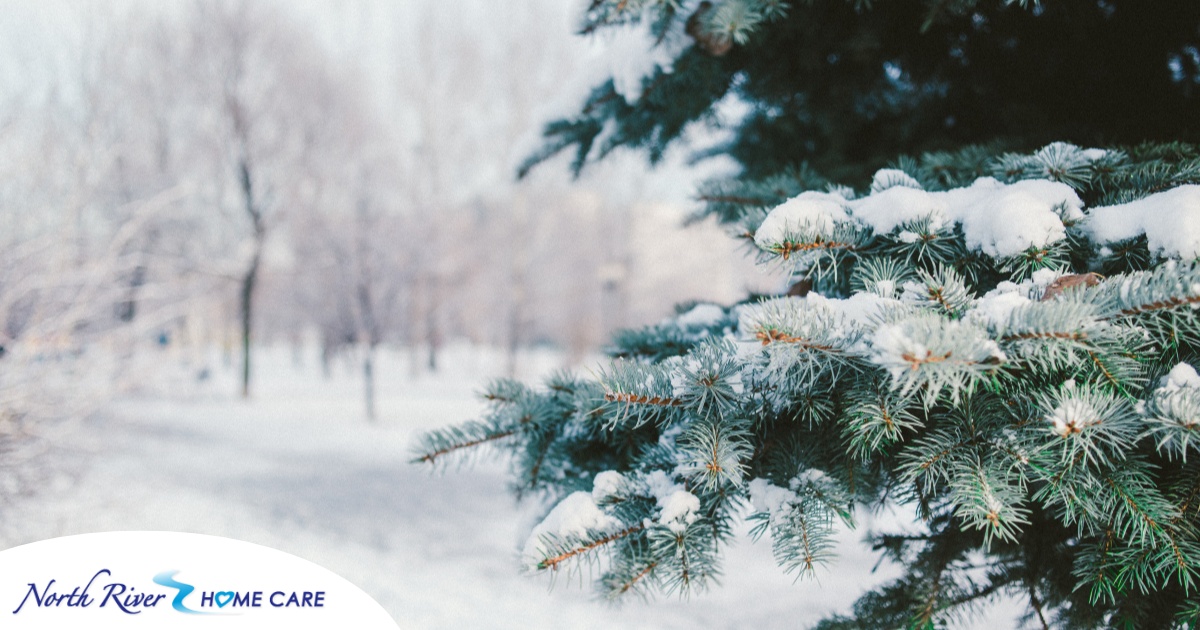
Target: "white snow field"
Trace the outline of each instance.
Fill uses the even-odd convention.
[[[224,393],[237,391],[230,374],[218,373],[202,387],[188,386],[168,395],[126,395],[86,420],[58,431],[39,460],[46,473],[35,492],[10,501],[0,518],[0,549],[62,535],[115,530],[170,530],[218,535],[270,546],[315,562],[349,579],[378,600],[402,628],[798,628],[843,609],[870,586],[896,575],[896,568],[885,564],[873,572],[877,559],[861,541],[862,531],[842,534],[841,559],[815,581],[794,582],[773,564],[768,541],[753,543],[743,537],[727,550],[723,584],[686,600],[628,601],[618,606],[596,599],[587,580],[558,578],[520,573],[519,551],[540,513],[538,505],[517,505],[505,488],[504,463],[484,458],[460,469],[437,473],[408,463],[410,444],[423,429],[471,418],[482,409],[472,393],[504,364],[496,356],[460,348],[446,355],[447,375],[410,379],[403,356],[386,355],[380,365],[380,418],[374,426],[362,418],[358,375],[343,367],[324,380],[313,356],[297,365],[288,349],[259,352],[253,401],[247,403]],[[1011,627],[1013,607],[1007,606],[977,627]],[[530,356],[530,375],[558,366],[553,354]]]

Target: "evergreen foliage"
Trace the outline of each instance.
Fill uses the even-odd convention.
[[[1156,141],[1200,141],[1196,117],[1200,83],[1197,28],[1200,24],[1200,4],[1189,0],[790,0],[721,0],[701,3],[685,0],[589,0],[582,32],[646,20],[660,38],[683,29],[698,43],[684,51],[669,69],[662,69],[645,78],[639,99],[627,100],[612,80],[596,87],[578,115],[549,123],[546,146],[523,166],[522,172],[559,151],[573,150],[576,170],[621,146],[640,148],[655,162],[691,121],[712,119],[723,99],[734,98],[750,107],[748,115],[734,124],[732,140],[715,150],[738,159],[750,177],[762,178],[807,162],[834,179],[857,184],[897,154],[955,149],[968,144],[996,143],[1004,148],[1029,149],[1057,140],[1087,145]]]
[[[904,577],[859,601],[851,618],[829,619],[822,627],[933,627],[953,623],[991,597],[1019,594],[1030,602],[1031,616],[1056,627],[1168,627],[1194,614],[1200,570],[1200,381],[1190,366],[1200,362],[1200,265],[1150,251],[1145,235],[1121,244],[1092,241],[1088,212],[1064,222],[1065,236],[1040,250],[997,259],[967,245],[962,225],[922,218],[880,234],[850,218],[837,225],[811,223],[762,248],[762,256],[813,280],[816,290],[805,297],[760,298],[737,305],[697,327],[693,311],[669,323],[620,335],[611,365],[594,381],[557,374],[539,391],[503,381],[486,392],[494,411],[484,420],[429,434],[420,452],[426,461],[452,460],[487,442],[511,453],[517,489],[563,499],[581,493],[607,516],[597,528],[550,537],[530,566],[547,571],[585,563],[600,567],[599,587],[611,594],[685,591],[704,586],[720,572],[719,551],[736,520],[749,514],[758,536],[769,537],[780,566],[801,576],[836,561],[831,535],[837,522],[853,525],[856,512],[896,503],[916,508],[929,531],[919,536],[880,536],[875,545],[907,566]],[[860,202],[902,185],[920,193],[962,185],[945,172],[990,172],[1012,182],[1058,180],[1096,205],[1196,182],[1195,150],[1186,146],[1143,146],[1089,153],[1067,145],[1055,145],[1029,155],[1001,154],[972,166],[974,151],[899,161],[906,170],[884,171]],[[737,206],[720,199],[706,208],[740,232],[761,233],[769,202]],[[676,491],[695,498],[695,507],[678,515]],[[785,186],[789,192],[807,185],[799,176]],[[854,247],[816,247],[841,238]],[[987,573],[978,572],[978,554],[987,559]]]
[[[735,180],[706,182],[697,218],[713,217],[756,252],[811,290],[805,296],[757,296],[725,309],[706,304],[682,312],[673,321],[619,335],[610,350],[613,360],[593,379],[557,373],[539,389],[501,380],[485,392],[490,412],[483,419],[425,435],[416,458],[438,466],[470,456],[486,445],[509,455],[516,492],[544,496],[554,506],[524,551],[532,571],[589,571],[611,598],[704,589],[721,573],[720,554],[740,518],[753,522],[753,534],[770,540],[778,565],[802,578],[836,564],[835,527],[852,526],[864,511],[900,506],[919,515],[921,532],[873,535],[874,547],[906,568],[902,576],[859,599],[849,614],[823,620],[819,628],[949,628],[1001,595],[1028,601],[1027,622],[1036,627],[1195,628],[1200,623],[1200,148],[1183,142],[1149,142],[1089,150],[1060,141],[1030,151],[1011,151],[1008,136],[1031,109],[1041,112],[1028,137],[1190,138],[1181,117],[1113,122],[1123,104],[1076,116],[1056,103],[1039,74],[1028,91],[966,109],[959,121],[1013,107],[1015,119],[1001,118],[978,133],[931,131],[925,116],[941,117],[937,107],[963,108],[963,91],[1007,89],[982,55],[962,83],[914,60],[945,54],[947,40],[980,51],[998,43],[954,36],[963,25],[988,24],[988,37],[1027,32],[1020,55],[1044,54],[1060,21],[1138,20],[1164,24],[1159,46],[1176,46],[1176,22],[1198,23],[1192,4],[1061,1],[1012,6],[985,1],[868,3],[843,0],[730,0],[702,5],[688,17],[679,2],[592,0],[586,30],[654,15],[659,20],[707,20],[673,73],[653,77],[637,104],[595,93],[580,120],[614,119],[620,144],[669,143],[672,126],[698,112],[686,92],[677,104],[653,104],[655,80],[682,91],[704,66],[760,102],[730,149],[747,171]],[[892,102],[894,117],[912,123],[896,136],[884,131],[864,154],[840,151],[832,136],[879,129],[864,122],[860,100],[871,95],[853,72],[841,84],[836,69],[805,61],[820,42],[864,42],[869,34],[881,42],[861,64],[898,58],[918,95],[935,78],[946,83],[938,99]],[[824,138],[787,159],[811,157],[835,176],[827,179],[813,165],[789,166],[760,130]],[[833,124],[795,82],[842,88],[845,118]],[[764,97],[786,80],[803,114]],[[878,151],[910,152],[861,179]],[[749,66],[796,54],[777,74]],[[576,142],[551,125],[549,152]],[[1182,101],[1150,99],[1167,117]],[[997,143],[926,150],[963,139]],[[1130,62],[1114,69],[1118,89]],[[1169,20],[1159,13],[1165,5],[1181,11]]]

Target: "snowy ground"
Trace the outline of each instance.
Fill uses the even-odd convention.
[[[127,396],[57,436],[41,461],[49,473],[37,492],[7,506],[0,527],[0,549],[61,535],[114,530],[172,530],[221,535],[274,547],[318,563],[346,577],[377,599],[403,628],[798,628],[847,606],[869,586],[895,574],[892,566],[872,572],[876,557],[858,542],[862,534],[846,532],[840,562],[815,582],[794,583],[773,565],[768,544],[741,540],[728,551],[723,585],[688,601],[628,602],[619,607],[596,601],[586,584],[560,582],[520,574],[516,555],[537,506],[518,506],[506,492],[502,464],[484,460],[469,468],[436,475],[408,463],[410,441],[424,429],[472,417],[481,408],[471,394],[501,363],[483,354],[461,350],[448,357],[450,376],[409,379],[402,357],[390,356],[381,364],[380,420],[374,426],[362,420],[359,383],[348,371],[323,380],[314,359],[296,364],[288,351],[263,352],[256,372],[257,394],[250,404],[214,391],[234,392],[231,375],[218,373],[207,388],[169,397]],[[531,373],[556,367],[553,355],[530,357]],[[1009,627],[1011,616],[1005,615],[979,627]]]

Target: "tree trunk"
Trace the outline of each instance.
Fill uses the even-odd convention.
[[[364,348],[363,370],[365,411],[368,421],[375,421],[377,416],[376,411],[375,377],[374,362],[374,345],[365,343]]]
[[[256,237],[255,250],[250,263],[241,281],[239,306],[241,329],[242,368],[241,375],[241,394],[243,398],[250,398],[251,365],[252,323],[252,308],[253,294],[260,265],[262,242]]]
[[[519,353],[523,341],[524,317],[524,302],[525,298],[524,283],[524,277],[522,273],[515,282],[509,319],[508,342],[506,368],[508,378],[515,378],[517,374]]]
[[[438,368],[438,356],[442,343],[440,330],[436,322],[436,317],[432,309],[427,313],[428,323],[428,352],[427,367],[430,372],[436,372]]]
[[[136,317],[139,291],[145,282],[146,270],[145,266],[139,262],[131,271],[126,282],[126,297],[117,304],[117,319],[122,322],[128,323],[133,321]]]
[[[438,287],[434,286],[435,281],[431,274],[426,280],[427,284],[426,296],[428,300],[425,313],[426,321],[426,339],[428,346],[428,352],[427,367],[430,372],[436,372],[438,368],[438,357],[443,341],[438,314],[440,300],[437,295]]]
[[[368,421],[374,421],[376,416],[374,361],[374,351],[382,335],[377,321],[373,280],[374,276],[367,236],[371,228],[368,212],[367,200],[364,196],[357,203],[354,259],[357,283],[356,293],[357,307],[358,341],[363,350],[363,374],[365,411]]]
[[[245,273],[242,278],[239,297],[240,307],[242,360],[242,398],[250,397],[253,297],[266,237],[266,228],[261,210],[256,203],[253,191],[253,183],[249,162],[244,150],[239,163],[240,186],[243,196],[244,208],[253,228],[253,252]]]
[[[421,341],[420,323],[421,315],[420,309],[421,291],[419,280],[415,279],[410,280],[409,301],[405,326],[405,342],[408,361],[409,380],[416,380],[421,375],[421,359],[420,355]]]
[[[322,340],[322,345],[320,357],[321,368],[323,377],[326,381],[331,380],[332,376],[333,347],[332,343],[327,337],[323,335]]]
[[[516,377],[518,365],[518,356],[520,348],[520,323],[519,319],[520,315],[518,307],[514,306],[513,310],[510,314],[506,368],[506,375],[511,379]]]

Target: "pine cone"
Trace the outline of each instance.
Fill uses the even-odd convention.
[[[793,296],[804,297],[811,291],[813,284],[811,280],[806,279],[802,279],[792,285],[789,289],[787,293],[788,296]]]
[[[723,56],[731,50],[733,43],[731,38],[724,34],[708,32],[705,28],[704,19],[713,8],[712,2],[704,1],[688,19],[686,25],[686,33],[694,39],[697,46],[712,56],[717,57]]]
[[[1099,274],[1093,273],[1088,273],[1084,274],[1078,274],[1064,275],[1048,285],[1040,301],[1046,301],[1054,298],[1062,294],[1068,289],[1082,285],[1086,287],[1094,286],[1098,284],[1102,278]]]

